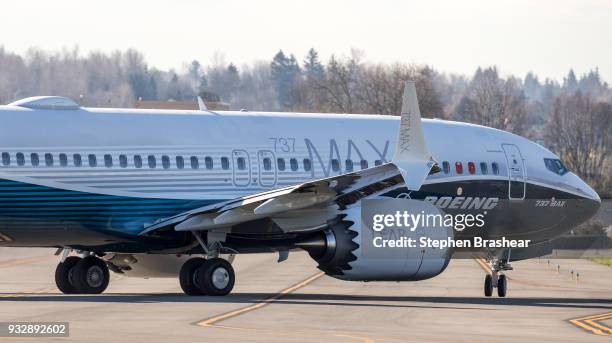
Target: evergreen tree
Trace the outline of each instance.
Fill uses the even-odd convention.
[[[308,52],[306,57],[303,63],[305,74],[308,79],[320,79],[324,74],[324,67],[319,59],[318,52],[312,47]]]
[[[285,109],[289,109],[295,106],[298,102],[295,96],[300,74],[300,68],[294,55],[293,54],[288,57],[280,50],[274,57],[271,63],[271,77],[274,83],[280,105]]]
[[[574,69],[570,69],[566,78],[564,78],[564,85],[563,85],[565,90],[571,92],[575,92],[578,88],[578,82],[575,74],[573,70]]]

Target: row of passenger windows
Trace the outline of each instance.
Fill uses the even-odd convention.
[[[489,165],[485,162],[480,162],[479,164],[480,174],[484,175],[489,174]],[[476,164],[473,162],[467,162],[467,172],[470,174],[476,174],[477,172]],[[491,174],[495,175],[499,175],[500,170],[498,162],[493,162],[490,164],[491,168]],[[455,174],[464,174],[463,162],[455,162]],[[451,173],[451,169],[449,161],[444,161],[442,165],[443,173],[447,174]]]
[[[23,153],[18,153],[14,155],[17,166],[25,166],[27,157],[29,159],[31,166],[36,167],[43,165],[48,167],[52,167],[56,165],[56,157],[50,153],[45,153],[42,157],[37,153],[32,153],[27,156]],[[71,157],[75,167],[81,167],[87,164],[90,168],[99,166],[98,157],[94,154],[83,155],[74,153]],[[135,168],[142,168],[146,165],[149,168],[153,169],[158,167],[158,160],[156,156],[152,155],[145,156],[137,155],[133,155],[133,164]],[[190,169],[200,169],[200,160],[197,156],[193,156],[186,158],[182,156],[175,156],[176,169],[192,168]],[[120,154],[117,161],[109,154],[105,154],[100,164],[108,168],[114,167],[116,161],[121,168],[127,168],[129,163],[127,155]],[[297,171],[300,169],[298,159],[294,158],[290,158],[287,166],[285,158],[277,158],[277,170],[282,171],[288,170]],[[68,166],[69,155],[61,152],[57,157],[58,165],[62,167]],[[247,170],[247,163],[245,157],[238,157],[236,160],[236,166],[238,170]],[[160,160],[162,169],[169,169],[171,166],[171,158],[166,155],[162,155]],[[1,156],[3,166],[10,166],[12,159],[11,153],[3,152]],[[215,163],[212,157],[206,156],[204,159],[204,168],[209,170],[214,168]],[[263,169],[270,172],[273,169],[272,160],[266,157],[262,159]],[[230,161],[228,157],[221,157],[220,160],[221,169],[226,170],[230,169]],[[337,159],[331,159],[331,170],[335,172],[341,171],[340,161]],[[312,161],[307,158],[302,160],[302,166],[304,171],[312,171]],[[346,173],[353,171],[355,162],[347,158],[345,162]],[[368,169],[368,160],[362,160],[357,163],[361,169]],[[381,165],[383,160],[376,160],[374,165]]]

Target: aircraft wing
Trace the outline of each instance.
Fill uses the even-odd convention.
[[[239,198],[192,210],[173,217],[164,219],[146,228],[140,235],[150,234],[159,230],[172,228],[177,231],[214,231],[231,232],[231,228],[236,225],[264,218],[271,219],[284,232],[314,230],[325,227],[328,221],[336,217],[340,209],[370,195],[380,192],[403,182],[410,190],[418,190],[434,165],[424,140],[420,115],[414,82],[406,82],[400,128],[398,134],[396,151],[392,162],[355,172],[330,177]]]
[[[320,225],[326,224],[328,220],[334,218],[338,209],[377,192],[387,189],[402,182],[399,170],[391,162],[382,165],[360,171],[317,180],[275,190],[243,197],[195,209],[161,221],[146,228],[140,235],[151,233],[157,230],[173,226],[175,231],[203,231],[229,228],[235,225],[266,217],[272,219],[285,232],[316,229]]]

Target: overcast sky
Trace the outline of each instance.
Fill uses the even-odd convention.
[[[249,0],[86,0],[15,0],[3,1],[0,13],[0,42],[7,50],[22,53],[29,47],[35,46],[55,51],[77,45],[83,53],[93,50],[110,51],[117,49],[135,48],[143,52],[150,64],[163,69],[178,68],[195,58],[205,63],[210,62],[215,52],[222,52],[227,60],[239,65],[257,60],[270,60],[279,48],[296,55],[300,61],[310,47],[317,48],[325,61],[332,54],[349,54],[351,48],[363,49],[366,60],[377,62],[411,62],[428,64],[439,70],[471,75],[477,66],[497,65],[503,74],[515,73],[522,76],[530,70],[543,77],[560,79],[573,67],[579,75],[597,66],[605,80],[612,81],[612,0],[536,0],[532,1],[502,0],[397,1],[389,0]]]

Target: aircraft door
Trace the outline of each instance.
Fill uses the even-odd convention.
[[[232,150],[232,166],[233,182],[235,186],[244,187],[248,186],[250,184],[251,176],[251,165],[249,155],[247,151],[243,150]]]
[[[258,153],[258,162],[259,178],[259,182],[262,187],[272,187],[276,185],[277,181],[277,171],[276,160],[275,156],[273,152],[269,150],[259,150]]]
[[[505,154],[507,162],[509,181],[509,188],[508,193],[509,199],[516,200],[521,200],[525,198],[526,186],[525,180],[526,178],[524,160],[518,147],[512,144],[502,144],[502,148]]]

